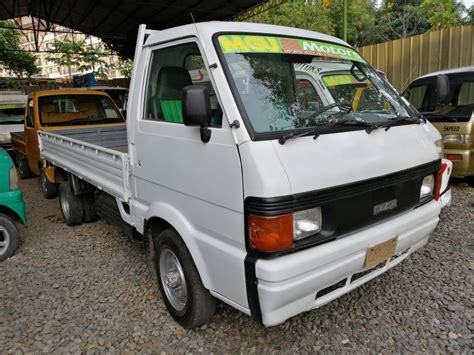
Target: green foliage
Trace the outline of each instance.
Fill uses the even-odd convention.
[[[355,46],[361,46],[389,40],[402,38],[463,23],[474,23],[474,6],[467,10],[467,16],[463,19],[463,15],[466,10],[459,0],[382,0],[382,2],[374,0],[348,0],[348,22],[347,27],[348,42]],[[342,38],[343,34],[343,0],[331,0],[328,7],[323,7],[323,0],[290,0],[250,19],[250,21],[288,26],[312,30],[336,36]]]
[[[474,24],[474,5],[472,5],[467,11],[467,15],[464,19],[464,22],[467,24]]]
[[[414,35],[426,32],[430,27],[425,13],[421,10],[420,6],[423,0],[399,1],[385,0],[378,11],[377,18],[376,30],[378,38],[383,41],[404,38]]]
[[[436,30],[449,27],[453,25],[461,22],[462,3],[461,5],[455,0],[423,0],[423,1],[420,7],[420,12],[426,15],[428,23],[430,24],[432,30]]]
[[[335,34],[335,27],[331,15],[330,10],[323,7],[321,3],[322,2],[308,3],[302,0],[295,1],[289,1],[273,8],[263,13],[252,19],[252,21],[263,23],[274,24],[299,28],[322,32],[331,35]]]
[[[118,68],[118,69],[126,78],[130,78],[132,73],[133,63],[134,62],[129,59],[124,57],[119,57]]]
[[[348,42],[357,47],[373,43],[377,38],[377,34],[374,30],[377,16],[377,9],[374,0],[348,0],[348,19],[347,36]],[[341,39],[343,36],[343,1],[337,0],[333,0],[328,8],[330,11],[331,20],[335,27],[335,35]]]
[[[0,64],[1,64],[7,67],[16,75],[30,77],[40,71],[35,62],[35,57],[31,54],[25,51],[23,51],[20,45],[20,38],[21,34],[18,30],[14,30],[13,24],[9,21],[0,21],[0,27],[10,27],[8,28],[0,28]]]
[[[58,40],[53,43],[53,54],[47,57],[48,60],[60,66],[66,66],[68,69],[70,78],[72,78],[72,67],[76,68],[80,72],[92,71],[96,77],[103,79],[107,79],[107,72],[111,67],[111,66],[98,51],[97,49],[92,46],[85,45],[83,41],[79,42],[67,39],[63,40]]]

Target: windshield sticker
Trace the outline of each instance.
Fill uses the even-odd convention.
[[[224,53],[278,53],[308,55],[327,57],[338,59],[342,59],[361,62],[365,63],[365,61],[355,50],[348,47],[330,43],[311,40],[280,37],[266,36],[244,35],[221,35],[218,40]]]
[[[356,79],[353,77],[354,76],[341,74],[342,75],[337,75],[323,76],[323,82],[324,82],[326,86],[330,87],[334,86],[352,84],[358,83]]]

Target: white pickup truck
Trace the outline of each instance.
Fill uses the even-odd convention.
[[[182,26],[161,31],[150,31],[141,26],[136,47],[128,107],[127,128],[79,129],[39,133],[41,153],[46,165],[55,167],[55,182],[60,184],[60,206],[66,223],[72,226],[91,219],[96,213],[123,226],[128,233],[145,241],[149,266],[158,283],[169,312],[183,327],[193,327],[207,322],[214,313],[216,298],[251,316],[265,326],[276,325],[295,315],[319,307],[392,268],[428,242],[429,236],[438,223],[442,195],[447,186],[441,175],[449,175],[449,168],[440,158],[442,146],[433,140],[425,123],[353,48],[337,38],[305,30],[249,23],[209,22]],[[356,111],[326,90],[317,90],[311,105],[301,105],[295,69],[305,64],[331,65],[331,61],[348,64],[345,79],[371,87],[370,95],[381,104],[375,109]]]

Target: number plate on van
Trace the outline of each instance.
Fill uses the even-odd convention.
[[[365,268],[370,268],[375,266],[380,263],[385,261],[394,255],[396,248],[398,236],[389,240],[374,246],[368,249],[366,254],[365,263]]]

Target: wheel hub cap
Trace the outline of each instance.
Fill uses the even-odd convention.
[[[186,281],[182,267],[177,257],[173,251],[165,247],[161,252],[159,260],[160,276],[161,282],[167,298],[173,307],[178,311],[184,310],[187,302],[187,292]]]
[[[0,226],[0,255],[3,255],[6,251],[9,245],[10,240],[9,235],[5,228],[4,228]]]

